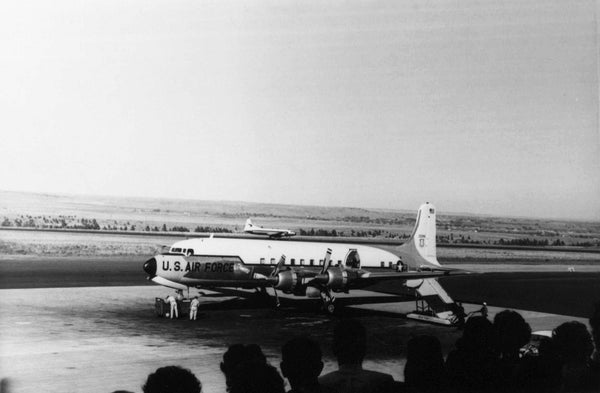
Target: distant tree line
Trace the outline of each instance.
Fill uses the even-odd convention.
[[[497,242],[500,245],[523,246],[548,246],[549,242],[548,239],[544,239],[540,240],[536,239],[524,238],[510,239],[506,240],[502,238]],[[559,238],[556,240],[560,242]]]
[[[183,225],[175,225],[169,228],[164,222],[160,227],[147,225],[138,229],[136,225],[129,222],[110,221],[101,226],[95,218],[81,218],[71,215],[60,215],[55,217],[24,215],[11,219],[4,216],[0,223],[0,227],[37,228],[78,229],[87,230],[124,231],[165,232],[191,232],[191,229]],[[572,241],[568,243],[559,238],[542,239],[525,237],[508,239],[502,238],[497,240],[491,239],[472,239],[470,235],[456,235],[451,233],[447,235],[440,235],[436,237],[438,244],[481,244],[515,246],[552,247],[568,246],[585,247],[600,247],[600,241],[592,235],[582,234],[576,237],[591,239],[584,241]],[[406,239],[411,235],[404,233],[399,233],[381,229],[353,229],[346,231],[331,229],[309,228],[311,229],[299,229],[299,235],[304,236],[337,237],[381,238],[400,239]],[[398,224],[404,220],[400,218],[388,219],[372,219],[367,216],[347,216],[342,219],[359,222],[384,224],[389,222]],[[233,233],[231,229],[220,227],[202,226],[198,225],[192,230],[197,233]],[[545,235],[551,231],[545,231]]]
[[[410,235],[393,233],[388,231],[379,229],[369,230],[356,230],[352,229],[349,233],[342,231],[338,231],[335,229],[329,230],[321,229],[317,229],[311,228],[310,230],[300,229],[299,231],[299,235],[304,236],[311,236],[334,237],[373,237],[396,238],[408,238]]]
[[[226,228],[220,227],[198,226],[196,226],[192,232],[201,233],[230,233],[233,231]],[[174,226],[167,230],[169,231],[178,232],[190,232],[190,228],[183,226]],[[163,224],[163,231],[167,231],[166,225]]]
[[[414,219],[412,215],[388,218],[386,217],[355,216],[335,216],[337,217],[321,215],[280,215],[257,212],[247,212],[230,213],[224,212],[214,213],[214,214],[224,218],[241,218],[254,217],[284,219],[292,219],[316,221],[332,221],[343,222],[362,223],[384,225],[396,225],[409,224],[414,222]],[[205,210],[204,214],[209,214],[211,213]]]
[[[75,220],[75,216],[63,216],[63,215],[56,217],[36,216],[26,215],[20,215],[12,221],[8,217],[4,217],[0,225],[3,227],[13,227],[36,228],[64,228],[68,226],[68,222]],[[95,226],[93,222],[83,219],[86,221],[78,223],[78,227],[89,226]]]
[[[367,216],[345,216],[341,218],[336,218],[336,220],[340,221],[358,223],[364,223],[382,225],[401,225],[415,222],[413,218],[405,217],[385,218],[380,217],[374,218]]]
[[[95,218],[90,220],[83,218],[80,220],[80,224],[75,224],[74,227],[76,229],[85,229],[97,230],[101,229]]]
[[[547,239],[524,238],[508,239],[501,238],[498,240],[475,240],[470,238],[472,237],[461,235],[455,238],[452,234],[447,236],[437,236],[437,242],[441,244],[483,244],[500,245],[513,246],[554,247],[566,246],[589,247],[600,247],[600,240],[594,243],[590,241],[584,242],[572,242],[568,244],[564,241],[558,238],[552,241]]]
[[[233,231],[229,229],[221,227],[215,227],[201,226],[197,226],[194,230],[194,232],[216,233],[232,233]]]
[[[344,236],[344,232],[338,232],[334,229],[330,231],[322,229],[317,229],[311,228],[310,230],[306,230],[302,229],[299,230],[299,234],[302,236],[322,236],[333,237]]]
[[[175,232],[191,232],[190,228],[185,226],[177,225],[170,228],[164,223],[160,229],[155,225],[152,229],[148,226],[145,227],[145,231],[168,232],[168,231]],[[232,233],[233,231],[227,228],[219,227],[200,226],[196,226],[193,230],[193,232],[212,233]]]
[[[112,231],[137,231],[136,225],[129,222],[124,223],[113,220],[101,227],[96,218],[78,218],[75,216],[61,216],[50,218],[43,216],[36,216],[22,215],[12,220],[7,217],[3,217],[0,226],[5,227],[30,228],[69,229]],[[148,232],[191,232],[187,226],[176,225],[169,228],[164,222],[161,227],[147,225],[141,230]],[[220,227],[196,226],[193,232],[227,233],[231,233],[232,230]]]

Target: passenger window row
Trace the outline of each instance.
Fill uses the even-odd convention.
[[[308,264],[306,259],[300,259],[298,262],[298,266],[315,266],[315,259],[308,259]],[[290,262],[284,264],[288,265],[296,266],[296,258],[292,258],[287,260]],[[269,263],[270,265],[274,265],[279,261],[274,258],[270,258]],[[260,264],[262,265],[267,264],[267,258],[260,258]],[[324,259],[318,259],[318,266],[323,266],[324,262]],[[342,264],[342,260],[337,260],[336,266],[340,266]],[[332,265],[333,263],[335,261],[332,261]]]

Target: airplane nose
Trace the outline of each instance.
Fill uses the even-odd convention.
[[[149,276],[154,277],[156,274],[157,265],[156,260],[155,258],[150,259],[144,263],[143,268],[144,270]]]

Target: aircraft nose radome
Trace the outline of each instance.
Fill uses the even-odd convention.
[[[156,260],[155,258],[150,259],[144,263],[143,268],[146,273],[152,277],[154,277],[156,274],[157,265]]]

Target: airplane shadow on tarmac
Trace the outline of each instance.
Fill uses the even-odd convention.
[[[261,293],[240,291],[236,290],[220,289],[221,294],[208,294],[201,297],[206,298],[214,298],[236,296],[235,298],[228,298],[220,302],[201,303],[199,307],[199,312],[221,310],[231,310],[268,309],[285,311],[288,313],[325,315],[320,299],[298,298],[280,297],[280,307],[275,307],[275,298]],[[350,306],[371,304],[394,303],[410,300],[410,298],[403,296],[385,296],[347,297],[337,297],[335,301],[336,308],[334,315],[340,317],[347,317],[361,315],[384,315],[389,316],[404,317],[404,315],[385,311],[351,308]]]
[[[221,297],[210,294],[201,300],[196,321],[190,321],[187,314],[180,314],[179,318],[171,319],[157,316],[151,302],[137,303],[138,307],[125,304],[113,305],[105,304],[94,310],[87,306],[85,314],[93,312],[94,317],[87,320],[95,326],[89,330],[106,332],[110,335],[141,336],[153,342],[147,346],[166,347],[170,345],[180,344],[223,348],[235,342],[254,342],[276,349],[291,336],[308,331],[319,332],[319,339],[322,345],[328,345],[329,336],[335,323],[342,318],[358,318],[373,331],[373,335],[380,335],[385,338],[377,340],[384,342],[374,353],[385,353],[390,345],[398,346],[397,328],[416,324],[402,314],[362,308],[354,308],[350,306],[368,303],[386,303],[397,302],[404,299],[392,296],[342,297],[336,299],[336,312],[332,315],[326,314],[321,308],[321,299],[309,299],[303,298],[293,299],[281,297],[281,307],[275,307],[273,299],[258,295],[243,297]],[[81,319],[89,319],[81,313]]]

